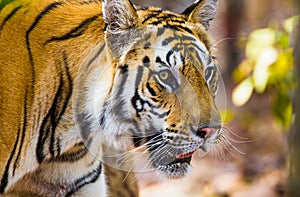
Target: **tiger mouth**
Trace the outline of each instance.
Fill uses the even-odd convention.
[[[186,153],[176,155],[176,157],[173,161],[166,165],[169,166],[175,164],[181,163],[179,164],[186,163],[190,165],[192,157],[192,156],[196,150],[193,150],[193,151]]]
[[[167,164],[161,165],[158,166],[159,171],[163,172],[166,176],[167,177],[172,179],[176,178],[174,179],[180,178],[186,176],[189,172],[191,168],[191,162],[193,153],[197,150],[195,150],[187,153],[179,154],[175,156],[173,161]]]
[[[190,152],[177,155],[176,156],[177,159],[183,159],[188,158],[193,156],[191,155],[195,154],[193,153],[197,151],[195,150],[194,150]]]
[[[193,156],[188,156],[190,157],[180,158],[176,158],[175,160],[168,164],[166,165],[171,165],[179,163],[188,163],[190,166],[190,164],[192,157]]]

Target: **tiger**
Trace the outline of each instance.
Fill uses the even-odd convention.
[[[0,77],[1,81],[0,124],[0,195],[5,196],[138,196],[135,183],[128,186],[127,173],[113,165],[105,159],[106,155],[121,154],[132,151],[147,156],[147,163],[158,175],[173,179],[185,177],[191,171],[191,159],[195,151],[200,150],[209,151],[219,143],[222,135],[222,125],[220,115],[215,102],[219,79],[218,66],[209,32],[211,20],[215,17],[218,4],[218,0],[197,0],[180,14],[156,7],[137,6],[128,0],[3,0],[0,3]]]

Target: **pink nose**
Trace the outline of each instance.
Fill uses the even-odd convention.
[[[209,137],[215,133],[219,128],[214,128],[204,127],[206,128],[202,128],[198,129],[196,135],[197,135],[202,138],[206,138]]]

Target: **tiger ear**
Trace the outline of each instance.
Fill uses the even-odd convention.
[[[130,1],[131,0],[101,0],[103,1],[102,5],[103,15],[104,20],[107,25],[107,30],[111,32],[116,32],[122,30],[123,30],[136,26],[138,17],[137,13],[133,5]]]
[[[182,12],[183,15],[187,16],[189,22],[197,23],[201,23],[206,29],[207,30],[209,30],[210,25],[209,22],[215,17],[216,13],[217,6],[218,4],[218,0],[196,0],[193,4]]]

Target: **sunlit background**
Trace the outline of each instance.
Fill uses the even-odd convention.
[[[214,43],[226,91],[226,103],[221,104],[221,111],[226,131],[231,136],[233,145],[226,148],[218,154],[209,154],[204,157],[200,156],[192,158],[193,170],[189,176],[183,180],[169,181],[161,181],[151,173],[138,175],[141,197],[186,197],[273,197],[282,196],[287,188],[288,168],[288,142],[289,130],[294,120],[292,104],[296,82],[293,54],[294,38],[298,18],[300,17],[293,0],[221,0],[216,19],[212,24],[211,33],[214,39]],[[134,4],[159,6],[177,12],[181,12],[194,1],[191,0],[133,0]]]

